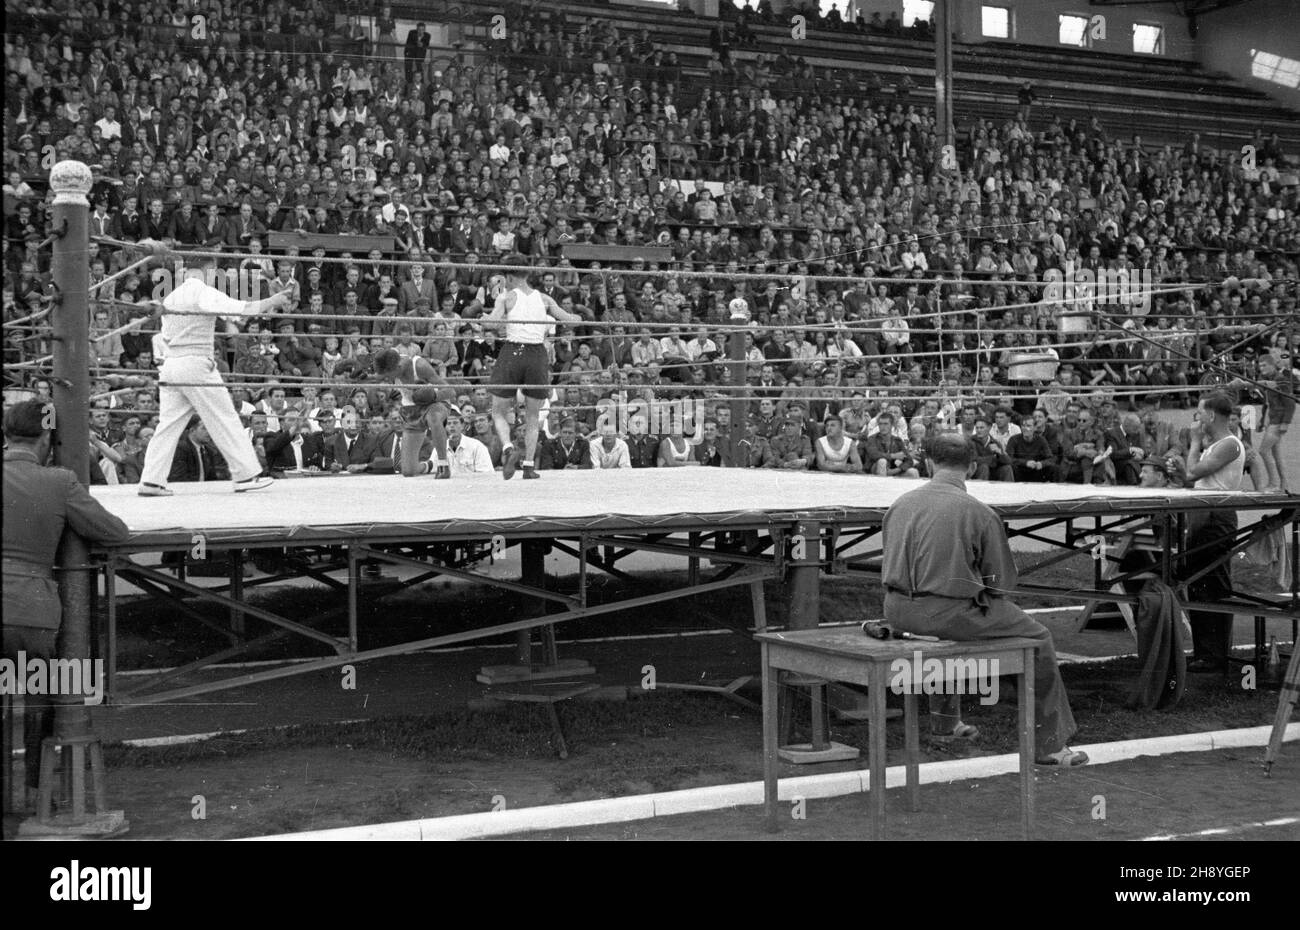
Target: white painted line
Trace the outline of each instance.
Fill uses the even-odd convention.
[[[706,811],[763,804],[763,783],[759,781],[621,798],[317,831],[251,838],[259,840],[456,840],[638,820],[679,813]],[[1247,728],[1076,747],[1090,754],[1090,765],[1130,760],[1140,756],[1266,745],[1271,733],[1271,726]],[[1011,774],[1019,771],[1019,754],[1010,754],[921,764],[919,780],[922,785]],[[858,793],[869,789],[869,772],[861,770],[783,779],[778,783],[778,797],[788,802],[796,798],[823,798]],[[886,787],[897,787],[905,784],[906,771],[902,765],[886,769]],[[1300,739],[1300,724],[1289,724],[1283,738],[1288,741]]]
[[[218,737],[239,735],[251,732],[273,732],[282,731],[295,726],[302,726],[311,724],[292,724],[266,728],[225,730],[202,733],[121,740],[122,745],[139,748],[167,747],[201,742]],[[362,719],[349,719],[351,720],[324,721],[324,725],[335,726],[366,722]]]
[[[1242,824],[1230,827],[1214,828],[1188,833],[1155,835],[1143,838],[1142,841],[1167,841],[1202,837],[1231,835],[1243,833],[1253,830],[1300,824],[1300,816],[1275,819],[1267,821]]]

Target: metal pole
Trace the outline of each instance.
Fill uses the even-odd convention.
[[[953,124],[952,103],[953,86],[952,75],[952,34],[951,0],[936,0],[933,13],[936,44],[935,49],[935,95],[938,144],[941,152],[944,146],[955,144]]]
[[[52,211],[54,229],[64,233],[53,241],[52,277],[60,289],[59,302],[52,314],[54,393],[56,419],[54,458],[56,465],[72,470],[81,484],[89,485],[89,343],[88,195],[93,183],[90,169],[80,162],[64,161],[53,166],[49,182],[55,193]],[[88,550],[83,540],[73,532],[64,532],[59,560],[59,585],[62,604],[61,657],[76,660],[90,658],[89,623],[91,600]],[[85,736],[89,731],[89,714],[84,704],[59,704],[56,713],[56,735],[61,738]]]
[[[731,418],[729,438],[730,459],[733,467],[745,467],[748,463],[739,461],[743,448],[741,442],[747,438],[748,404],[738,390],[731,392],[729,403]],[[739,388],[747,383],[744,341],[744,332],[733,329],[727,336],[728,350],[728,367],[733,387]],[[730,313],[730,322],[734,325],[744,325],[750,322],[750,313],[748,307],[741,308],[737,305]]]
[[[815,629],[819,624],[821,537],[820,523],[810,522],[797,525],[795,537],[796,556],[802,548],[802,558],[792,558],[790,562],[788,595],[789,601],[789,629]]]
[[[526,540],[520,544],[522,576],[521,580],[524,584],[539,588],[545,585],[545,550],[543,542],[536,540]],[[516,663],[526,667],[532,667],[532,629],[519,630],[516,635]],[[535,598],[525,598],[525,610],[538,609],[539,615],[545,611],[545,602]]]

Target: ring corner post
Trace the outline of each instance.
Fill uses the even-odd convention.
[[[53,390],[56,420],[55,463],[73,471],[81,485],[89,485],[88,420],[90,376],[89,363],[89,194],[94,183],[91,168],[80,162],[67,160],[56,163],[50,173],[54,230],[51,273],[59,288],[59,300],[50,318],[54,335]],[[56,702],[54,736],[43,741],[39,793],[41,799],[36,816],[19,825],[22,836],[110,836],[122,833],[128,826],[123,810],[107,810],[102,759],[87,702],[66,694]],[[59,658],[89,665],[91,658],[91,586],[96,580],[86,543],[74,533],[66,530],[60,547],[58,579],[63,613]],[[88,810],[84,766],[91,766],[90,793],[92,802]],[[54,815],[51,805],[57,790],[60,794],[61,813]]]

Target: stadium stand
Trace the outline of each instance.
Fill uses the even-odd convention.
[[[1160,429],[1159,407],[1186,405],[1192,387],[1257,376],[1260,357],[1272,354],[1281,373],[1275,395],[1239,388],[1248,439],[1261,407],[1293,406],[1300,246],[1297,116],[1260,94],[1190,63],[997,43],[956,47],[957,140],[950,154],[938,149],[933,108],[933,39],[926,24],[844,23],[809,12],[809,38],[795,49],[768,6],[744,14],[725,2],[718,21],[667,10],[567,2],[532,4],[199,3],[191,10],[126,0],[6,7],[5,359],[8,397],[48,391],[48,164],[68,156],[96,166],[91,232],[123,241],[160,237],[182,248],[231,251],[230,279],[255,299],[291,287],[300,316],[258,321],[226,338],[224,363],[259,449],[291,406],[317,431],[323,410],[356,411],[377,463],[396,424],[368,363],[382,347],[425,356],[461,386],[467,430],[498,454],[479,387],[495,361],[496,337],[478,321],[494,295],[493,262],[514,251],[549,269],[538,284],[589,324],[555,334],[551,435],[569,420],[585,436],[616,406],[699,400],[721,436],[729,430],[727,338],[746,340],[755,466],[779,467],[785,417],[813,444],[834,415],[865,458],[878,414],[893,408],[893,431],[920,472],[926,435],[961,428],[990,440],[990,475],[1024,476],[1013,435],[1035,418],[1060,480],[1135,483],[1134,448],[1175,474],[1188,437]],[[146,314],[166,268],[99,287],[92,320],[100,427],[122,461],[103,460],[103,481],[129,481],[151,424],[151,383],[160,351],[144,330],[121,330]],[[91,257],[93,282],[117,274],[135,256],[102,242]],[[747,332],[727,328],[738,297],[754,314]],[[509,27],[494,39],[494,15]]]

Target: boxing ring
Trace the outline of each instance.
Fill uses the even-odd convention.
[[[226,482],[176,484],[171,498],[140,498],[133,486],[95,487],[93,494],[129,525],[128,543],[93,553],[96,570],[103,573],[106,604],[96,637],[107,669],[107,701],[140,704],[175,700],[356,662],[509,634],[516,635],[516,663],[536,670],[557,666],[554,624],[734,587],[749,586],[755,628],[766,628],[764,582],[784,580],[791,628],[817,626],[820,576],[825,573],[879,579],[879,547],[871,548],[889,504],[923,480],[764,470],[682,468],[544,472],[541,480],[503,482],[498,474],[460,476],[451,480],[354,475],[283,479],[265,491],[235,496]],[[1010,537],[1031,539],[1057,550],[1023,573],[1013,593],[1060,598],[1067,602],[1136,600],[1109,589],[1127,576],[1102,580],[1103,544],[1092,587],[1067,591],[1034,583],[1033,573],[1083,552],[1098,554],[1098,542],[1157,525],[1166,539],[1180,539],[1182,522],[1193,511],[1232,508],[1242,525],[1229,559],[1263,534],[1284,532],[1293,575],[1289,595],[1265,598],[1240,594],[1214,604],[1182,603],[1185,608],[1300,620],[1300,496],[1282,494],[1230,494],[1168,489],[1112,488],[971,481],[967,489],[1002,517]],[[359,649],[359,604],[363,598],[383,598],[434,578],[454,578],[511,592],[522,599],[521,615],[472,629],[370,649]],[[225,636],[230,646],[187,665],[124,686],[117,672],[118,580],[129,582]],[[248,602],[245,594],[254,587],[306,576],[337,592],[342,602],[309,619],[290,619]],[[327,654],[319,658],[187,685],[184,679],[293,635],[315,641]],[[637,551],[680,557],[687,567],[685,584],[672,590],[637,593],[638,579],[618,564]],[[245,553],[259,548],[312,554],[320,563],[254,581],[243,578]],[[229,551],[229,581],[214,587],[201,587],[186,579],[185,562],[206,552]],[[588,604],[588,585],[596,572],[626,582],[628,596],[606,603]],[[520,549],[522,572],[519,580],[490,576],[484,565],[515,547]],[[412,578],[367,584],[361,567],[375,561],[416,570]],[[547,553],[572,558],[575,571],[562,584],[545,573]],[[192,607],[197,599],[229,610],[229,626],[218,625]],[[142,565],[133,555],[174,552],[175,568]],[[1178,546],[1165,546],[1157,570],[1170,582]],[[248,616],[268,624],[271,630],[251,637],[245,629]],[[540,628],[542,660],[534,662],[532,634]]]

